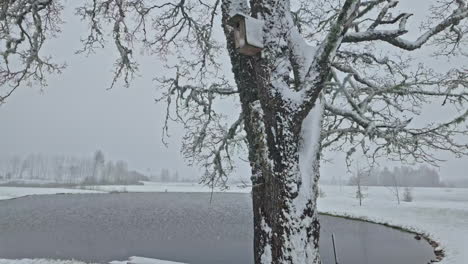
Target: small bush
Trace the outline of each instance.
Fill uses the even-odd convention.
[[[403,197],[403,201],[407,202],[411,202],[413,201],[413,197],[412,190],[410,187],[405,187],[404,190]]]
[[[324,192],[322,188],[319,188],[318,190],[320,199],[321,198],[325,198],[326,197],[326,193]]]

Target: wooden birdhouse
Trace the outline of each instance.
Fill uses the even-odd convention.
[[[228,23],[234,28],[234,34],[235,46],[241,54],[252,56],[256,54],[263,49],[263,26],[264,22],[261,20],[253,18],[243,14],[239,13],[230,18]]]

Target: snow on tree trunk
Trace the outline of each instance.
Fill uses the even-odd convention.
[[[268,149],[269,155],[277,158],[271,160],[271,168],[263,168],[263,171],[273,170],[272,172],[262,175],[263,179],[262,183],[254,186],[253,191],[254,224],[255,234],[255,263],[267,264],[274,263],[321,263],[318,251],[319,231],[320,225],[317,217],[316,202],[318,193],[319,165],[319,145],[321,121],[323,113],[323,105],[319,100],[301,124],[291,124],[287,122],[281,129],[276,128],[277,133],[280,130],[282,135],[276,134],[276,144],[288,146],[289,151],[279,152],[275,149]],[[289,125],[302,127],[298,135],[293,134],[295,129],[290,129]],[[266,127],[262,124],[259,129],[276,129]]]

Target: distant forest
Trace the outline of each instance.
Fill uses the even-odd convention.
[[[60,155],[51,157],[40,154],[31,154],[25,157],[18,156],[0,159],[0,183],[3,185],[27,185],[31,186],[38,185],[94,185],[131,184],[139,184],[139,181],[149,180],[147,176],[136,171],[129,170],[126,161],[106,161],[103,151],[98,150],[92,156],[82,158]]]
[[[403,166],[401,167],[395,167],[391,170],[386,167],[382,169],[364,170],[359,172],[359,175],[353,175],[348,182],[349,185],[356,185],[359,176],[363,185],[372,186],[389,186],[418,187],[441,187],[446,186],[441,181],[439,174],[436,170],[426,166],[421,166],[417,168]]]
[[[194,177],[180,177],[178,172],[176,171],[172,173],[167,169],[163,168],[165,169],[161,169],[161,173],[150,176],[150,181],[161,182],[198,182],[198,178]]]

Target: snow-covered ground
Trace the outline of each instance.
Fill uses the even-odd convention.
[[[414,202],[402,202],[398,205],[391,191],[384,187],[368,187],[365,192],[366,196],[361,207],[355,197],[356,188],[348,186],[320,186],[326,196],[319,199],[318,206],[320,212],[369,220],[378,223],[385,223],[421,233],[440,243],[440,247],[444,250],[445,256],[440,264],[468,264],[468,189],[434,188],[413,188]],[[71,189],[37,188],[0,187],[0,199],[8,199],[26,195],[39,194],[70,193],[103,192],[211,192],[210,188],[196,184],[178,183],[163,183],[145,182],[145,185],[129,186],[98,186],[88,187],[92,190]],[[22,260],[18,262],[0,259],[0,264],[14,263],[25,264],[41,264],[45,263],[60,264],[82,264],[82,262],[68,261],[34,260]],[[133,257],[127,261],[114,263],[168,264],[172,262]],[[249,193],[249,188],[231,187],[227,192],[234,192]]]
[[[184,264],[184,263],[161,260],[160,260],[149,258],[138,257],[132,256],[134,257],[130,257],[129,260],[123,261],[113,261],[109,263],[111,264]]]
[[[13,264],[11,263],[18,264],[91,264],[83,262],[74,260],[63,260],[41,259],[26,259],[16,260],[0,259],[0,264]],[[113,261],[108,264],[184,264],[184,263],[168,261],[148,258],[138,257],[132,256],[128,260],[120,261]]]
[[[6,187],[0,186],[0,200],[10,199],[30,195],[58,194],[89,193],[95,193],[101,191],[85,190],[78,189],[56,188],[46,188],[24,187]]]
[[[439,243],[446,255],[440,263],[449,264],[468,264],[468,189],[442,188],[413,188],[413,194],[414,198],[413,202],[402,202],[399,206],[391,191],[385,187],[368,187],[366,193],[367,197],[363,202],[363,206],[359,206],[358,200],[354,199],[356,188],[348,186],[343,187],[335,186],[322,186],[327,196],[319,199],[318,206],[320,212],[365,219],[380,223],[384,223],[423,233]]]
[[[107,192],[210,192],[212,191],[217,192],[224,191],[222,192],[241,193],[246,193],[250,192],[250,188],[243,188],[239,186],[231,186],[227,189],[223,190],[216,188],[212,190],[209,186],[201,185],[197,183],[171,183],[149,182],[144,182],[143,181],[144,185],[111,185],[89,186],[84,187],[90,190],[95,190]]]
[[[26,259],[16,260],[4,259],[0,259],[0,264],[48,264],[90,264],[74,260],[62,260],[42,259]]]

